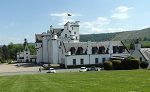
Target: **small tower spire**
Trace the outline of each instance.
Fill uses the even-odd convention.
[[[27,39],[25,37],[24,41],[24,45],[23,43],[24,47],[24,50],[27,51],[29,50],[28,45]]]

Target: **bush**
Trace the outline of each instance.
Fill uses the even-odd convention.
[[[2,60],[1,63],[6,63],[7,61],[6,60]]]
[[[103,63],[99,63],[99,67],[102,68],[104,67],[104,64]]]
[[[140,61],[136,59],[131,59],[130,61],[132,65],[132,69],[139,69],[140,63]]]
[[[127,59],[131,59],[129,60],[134,59],[136,59],[134,57],[130,56],[128,56]]]
[[[114,60],[112,61],[113,69],[118,70],[122,69],[121,68],[121,61],[119,60]]]
[[[121,68],[124,70],[128,70],[132,69],[132,67],[131,63],[129,59],[126,59],[122,61],[121,64]]]
[[[8,64],[12,64],[13,62],[11,61],[14,61],[10,59],[8,60],[7,61]]]
[[[141,62],[140,66],[143,70],[144,69],[148,68],[149,63],[147,62]]]
[[[129,70],[134,69],[138,69],[140,65],[140,61],[132,58],[130,57],[127,58],[123,61],[121,63],[122,69]]]
[[[104,62],[104,69],[107,70],[112,70],[113,67],[112,62],[108,61],[106,62]]]

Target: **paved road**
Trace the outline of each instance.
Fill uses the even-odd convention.
[[[18,68],[18,65],[17,67],[18,64],[0,64],[0,76],[15,75],[30,74],[35,74],[46,73],[49,71],[47,70],[42,70],[42,72],[39,72],[39,68],[42,66],[36,66],[32,64],[26,63],[20,63]],[[75,69],[56,69],[56,73],[71,72],[79,72],[79,68]]]
[[[0,64],[0,76],[15,75],[31,74],[44,74],[45,72],[45,74],[49,71],[47,70],[43,70],[40,72],[39,73],[39,68],[42,66],[37,66],[33,64],[25,63],[19,63],[19,67],[17,66],[18,64]],[[56,69],[56,73],[72,72],[79,72],[80,68],[77,68],[73,69]]]

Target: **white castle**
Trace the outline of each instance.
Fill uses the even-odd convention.
[[[126,48],[124,44],[120,41],[114,41],[96,42],[90,42],[92,41],[84,42],[80,42],[79,39],[80,39],[79,32],[79,21],[75,21],[77,22],[67,22],[64,26],[64,28],[53,28],[51,25],[50,28],[47,32],[43,32],[42,34],[37,34],[35,35],[36,41],[35,45],[37,52],[37,58],[36,62],[39,63],[44,62],[42,63],[59,64],[63,65],[67,68],[69,66],[74,66],[81,65],[79,66],[90,65],[94,65],[102,63],[111,59],[119,58],[123,58],[129,56],[130,54],[128,50]]]

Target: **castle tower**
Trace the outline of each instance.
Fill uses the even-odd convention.
[[[61,36],[66,40],[64,41],[75,42],[79,42],[79,38],[80,40],[79,35],[79,21],[75,21],[77,22],[67,22],[64,26],[64,31],[62,35]]]
[[[58,45],[58,38],[56,34],[52,34],[54,35],[52,36],[50,46],[51,44],[50,48],[51,46],[51,63],[56,64],[60,63],[59,62],[59,58]]]

